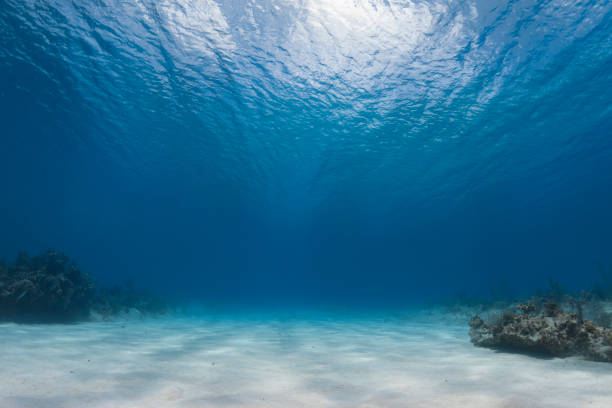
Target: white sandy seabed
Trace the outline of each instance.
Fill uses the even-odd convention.
[[[612,364],[589,362],[578,358],[544,359],[477,348],[470,344],[466,320],[431,313],[344,318],[340,316],[281,317],[184,317],[129,321],[87,323],[72,325],[0,325],[0,408],[53,408],[278,407],[554,407],[612,407]]]

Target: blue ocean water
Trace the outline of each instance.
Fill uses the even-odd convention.
[[[35,253],[50,247],[63,249],[97,280],[111,284],[132,278],[138,286],[168,295],[227,302],[401,302],[428,301],[461,294],[484,296],[531,291],[546,286],[549,277],[576,291],[601,280],[601,270],[612,268],[612,2],[604,1],[235,0],[0,0],[0,256],[10,261],[20,249]]]

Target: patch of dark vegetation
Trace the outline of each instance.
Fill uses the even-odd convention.
[[[161,299],[133,289],[133,285],[129,284],[124,287],[105,288],[96,286],[88,274],[82,271],[64,254],[55,250],[50,250],[38,256],[30,257],[24,253],[19,254],[14,264],[8,266],[0,263],[0,320],[19,322],[34,322],[63,323],[87,320],[94,314],[106,319],[128,312],[139,314],[160,314],[166,311],[165,303]]]

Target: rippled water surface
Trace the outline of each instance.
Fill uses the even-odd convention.
[[[609,1],[191,0],[131,1],[0,0],[0,178],[3,194],[0,204],[1,254],[10,258],[20,249],[62,247],[100,280],[119,281],[130,275],[152,287],[217,297],[272,297],[405,299],[465,291],[483,293],[502,286],[525,291],[544,284],[548,275],[579,288],[599,279],[596,264],[612,263],[612,5]]]

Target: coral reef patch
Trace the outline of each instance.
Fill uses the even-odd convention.
[[[88,274],[84,273],[64,254],[54,250],[50,250],[40,256],[30,257],[24,253],[19,254],[13,266],[0,266],[0,318],[7,320],[22,321],[71,321],[88,318],[90,302],[94,292],[94,285]]]
[[[592,321],[583,319],[580,313],[565,313],[555,302],[547,302],[538,310],[533,303],[521,305],[517,308],[521,313],[505,311],[498,318],[491,322],[485,322],[480,316],[474,316],[470,322],[470,337],[473,345],[508,351],[514,351],[530,353],[553,357],[565,357],[575,355],[580,355],[589,360],[607,362],[612,362],[612,329],[599,326]]]
[[[144,314],[158,314],[166,312],[166,303],[159,298],[143,292],[136,292],[130,282],[123,287],[118,286],[110,288],[96,285],[88,274],[80,270],[68,256],[56,250],[49,250],[39,256],[31,257],[24,253],[19,254],[14,264],[9,266],[0,263],[0,320],[19,322],[50,322],[65,323],[89,319],[93,317],[97,320],[108,320],[118,315],[127,314],[142,316]]]

